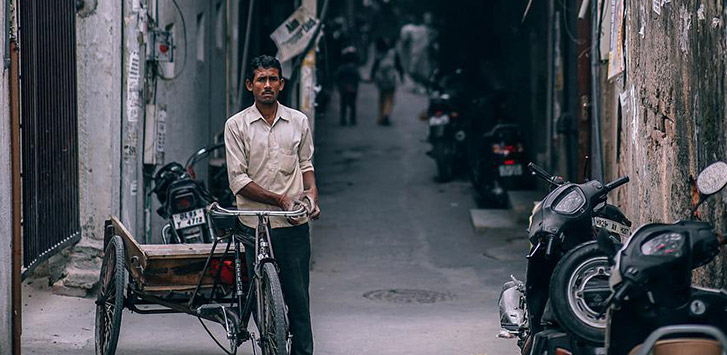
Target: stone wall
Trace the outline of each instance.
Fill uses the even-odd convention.
[[[630,175],[631,182],[614,194],[615,200],[632,220],[635,227],[657,221],[671,222],[689,217],[690,199],[690,179],[695,178],[699,171],[716,160],[726,160],[725,97],[725,15],[721,0],[672,0],[660,1],[635,0],[626,2],[625,29],[625,45],[626,69],[622,77],[603,85],[605,89],[603,131],[607,179],[620,175]],[[711,199],[702,211],[704,220],[716,223],[719,231],[725,227],[725,193]],[[698,281],[718,287],[724,284],[724,261],[720,259],[696,273]],[[618,102],[622,103],[619,119]]]

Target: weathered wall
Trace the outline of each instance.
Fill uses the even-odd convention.
[[[612,84],[614,91],[605,97],[604,105],[611,112],[602,127],[605,141],[610,145],[603,150],[611,157],[606,161],[618,162],[617,168],[607,166],[607,179],[618,175],[629,175],[632,181],[617,192],[617,201],[637,226],[656,221],[670,222],[689,217],[690,197],[690,181],[703,168],[714,161],[727,159],[725,155],[725,52],[725,15],[721,0],[672,0],[654,8],[651,0],[626,1],[626,75]],[[717,223],[719,231],[724,227],[724,199],[714,197],[703,211],[703,219]],[[724,282],[723,261],[718,261],[697,274],[700,281],[720,287]],[[622,93],[623,106],[621,118],[614,121],[618,99],[617,93]]]
[[[158,85],[157,104],[166,106],[167,114],[164,164],[174,161],[184,164],[188,157],[203,146],[213,143],[213,135],[221,133],[226,120],[225,105],[226,86],[225,75],[225,38],[226,2],[222,0],[195,2],[179,2],[186,25],[186,45],[184,41],[184,28],[180,14],[171,2],[159,2],[159,26],[166,29],[173,25],[176,48],[174,69],[178,76],[175,80],[159,80]],[[152,241],[161,242],[159,232],[165,222],[155,212],[160,205],[154,197],[152,211]],[[200,178],[206,179],[206,161],[202,161],[195,169]],[[182,68],[185,56],[187,61]],[[171,72],[164,75],[171,76]]]
[[[54,292],[68,295],[83,296],[97,281],[97,271],[100,267],[103,232],[103,221],[111,215],[119,215],[119,178],[121,103],[121,49],[119,39],[121,35],[121,6],[120,2],[86,1],[76,17],[77,95],[79,170],[79,203],[82,238],[78,244],[62,253],[70,258],[53,259],[63,268],[62,275],[53,276],[52,272],[50,278],[65,277],[54,284]]]
[[[0,232],[0,245],[4,245],[0,250],[0,355],[10,355],[12,351],[9,345],[11,341],[11,267],[12,213],[12,189],[10,154],[11,150],[11,139],[9,103],[9,68],[0,67],[0,170],[0,196],[4,196],[0,201]],[[4,44],[7,39],[4,29],[0,34],[1,51],[5,56],[5,49]],[[5,19],[6,14],[5,1],[0,3],[0,19]]]
[[[94,11],[77,17],[77,60],[78,118],[80,207],[81,223],[84,238],[103,239],[103,222],[110,214],[118,214],[119,204],[119,174],[121,106],[121,48],[119,40],[121,36],[121,2],[98,1],[98,6]]]

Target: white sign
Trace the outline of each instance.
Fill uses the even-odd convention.
[[[269,36],[275,43],[279,51],[277,56],[280,62],[285,62],[303,52],[308,44],[312,39],[320,22],[315,16],[309,14],[305,8],[301,6],[282,24]]]

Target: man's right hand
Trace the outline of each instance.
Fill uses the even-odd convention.
[[[285,211],[291,211],[297,208],[300,205],[286,195],[282,195],[278,200],[278,204],[281,209]],[[287,217],[288,222],[294,225],[299,225],[303,223],[306,217],[293,218]]]
[[[285,195],[281,195],[281,196],[278,200],[278,206],[284,211],[289,211],[294,209],[295,205],[294,201],[292,199]]]

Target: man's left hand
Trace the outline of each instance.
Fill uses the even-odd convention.
[[[308,201],[305,201],[306,206],[309,206],[308,211],[308,217],[313,220],[317,220],[320,216],[321,212],[318,203],[318,196],[317,192],[314,188],[313,190],[308,190],[303,193],[301,200],[304,199]]]

